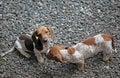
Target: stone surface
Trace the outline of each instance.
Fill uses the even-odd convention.
[[[0,78],[115,78],[113,77],[118,78],[120,77],[120,27],[120,1],[118,0],[1,0],[0,3],[0,11],[2,10],[2,12],[0,12],[0,54],[1,53],[6,51],[12,47],[17,36],[18,36],[23,33],[30,34],[38,27],[43,26],[41,25],[46,25],[54,29],[54,30],[56,37],[55,41],[52,41],[51,45],[56,44],[62,44],[71,46],[90,36],[93,36],[100,33],[105,33],[112,34],[115,38],[115,46],[118,51],[118,53],[114,54],[111,58],[111,60],[107,64],[102,61],[102,54],[99,54],[96,56],[87,60],[86,59],[85,67],[85,71],[83,72],[79,72],[75,64],[64,63],[64,64],[59,63],[45,59],[45,63],[40,65],[38,65],[38,64],[35,57],[28,59],[24,57],[17,51],[15,51],[9,54],[2,58],[0,58]]]

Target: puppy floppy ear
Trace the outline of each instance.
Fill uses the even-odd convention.
[[[51,49],[48,53],[47,55],[46,55],[49,60],[56,60],[54,61],[59,62],[63,63],[63,59],[61,55],[58,50],[54,49]]]
[[[73,47],[69,47],[68,50],[69,55],[70,54],[74,54],[75,53],[75,49]]]
[[[63,63],[63,59],[60,53],[58,53],[58,54],[54,56],[54,59],[55,61]]]
[[[46,56],[49,60],[52,60],[52,56],[53,57],[50,53],[47,53]]]
[[[37,35],[37,31],[34,31],[32,37],[32,39],[35,43],[38,38]]]
[[[55,39],[55,35],[53,29],[52,29],[48,27],[47,28],[50,33],[52,39]]]

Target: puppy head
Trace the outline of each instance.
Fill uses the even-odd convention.
[[[43,43],[47,43],[48,45],[50,36],[53,40],[55,37],[54,33],[52,29],[44,26],[43,26],[41,27],[37,29],[35,29],[37,30],[33,33],[32,38],[35,43],[38,39]]]
[[[50,50],[47,55],[47,58],[50,60],[56,60],[54,61],[61,62],[62,63],[64,59],[63,58],[61,54],[60,55],[60,50],[67,48],[65,47],[67,46],[55,45],[57,46],[53,46]]]

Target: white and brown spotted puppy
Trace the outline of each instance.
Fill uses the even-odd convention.
[[[61,49],[61,46],[53,46],[50,50],[47,55],[48,59],[49,59],[61,62],[68,61],[66,62],[77,63],[78,65],[78,69],[83,71],[84,69],[84,65],[85,59],[86,59],[95,55],[99,52],[104,51],[103,61],[108,61],[113,52],[117,52],[113,49],[113,36],[105,34],[100,34],[93,37],[89,37],[91,38],[86,39],[79,43],[71,47],[62,47]]]
[[[38,62],[40,63],[44,62],[43,61],[42,53],[46,53],[49,47],[50,39],[51,36],[53,40],[54,38],[54,33],[52,29],[44,26],[41,27],[36,29],[33,34],[32,37],[28,35],[24,34],[20,35],[22,36],[17,37],[17,40],[16,40],[14,45],[10,50],[6,52],[1,54],[1,56],[3,56],[9,53],[10,52],[14,51],[16,49],[23,55],[28,58],[30,57],[30,54],[27,52],[34,52],[36,57],[37,57]]]

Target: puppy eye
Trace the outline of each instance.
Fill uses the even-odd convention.
[[[68,49],[70,47],[65,47],[65,49]]]
[[[48,34],[48,31],[44,32],[47,34]]]

